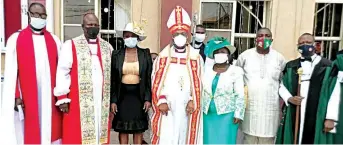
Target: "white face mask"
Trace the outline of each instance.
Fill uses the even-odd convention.
[[[203,42],[205,40],[206,36],[206,34],[202,34],[196,33],[195,36],[195,41],[198,42]]]
[[[130,38],[125,38],[124,41],[125,45],[130,48],[133,48],[137,46],[138,40],[136,37],[128,37]]]
[[[174,38],[174,42],[178,47],[182,47],[185,46],[186,42],[187,42],[187,38],[183,35],[179,35],[175,37]]]
[[[228,54],[222,53],[218,53],[220,54],[215,54],[214,57],[215,63],[221,64],[227,62],[228,60]]]
[[[39,30],[44,28],[46,25],[46,20],[41,18],[39,18],[31,17],[30,25],[34,28],[36,29],[40,29]]]

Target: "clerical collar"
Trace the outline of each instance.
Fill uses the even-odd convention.
[[[88,39],[88,44],[97,44],[97,39]]]
[[[186,48],[182,49],[178,49],[176,48],[174,49],[176,53],[185,53],[186,52]]]
[[[203,44],[203,43],[198,44],[196,43],[195,42],[194,48],[196,49],[200,49]]]
[[[31,34],[36,35],[43,35],[45,33],[42,31],[36,31],[32,30],[33,33]]]

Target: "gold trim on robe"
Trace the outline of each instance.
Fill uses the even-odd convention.
[[[90,50],[89,46],[87,41],[83,35],[73,39],[75,45],[78,64],[78,77],[79,95],[80,113],[80,117],[82,140],[82,144],[96,144],[96,135],[98,134],[95,130],[95,122],[94,118],[95,114],[94,105],[93,93],[92,70],[92,64]],[[99,140],[101,144],[107,143],[108,137],[108,128],[110,104],[110,79],[111,57],[111,49],[107,42],[101,39],[99,43],[101,56],[102,60],[103,76],[103,87],[101,116],[101,120],[100,135]]]
[[[173,49],[169,45],[164,48],[157,60],[155,67],[155,72],[153,72],[152,83],[152,93],[153,107],[155,111],[152,117],[152,137],[151,144],[159,144],[160,129],[161,131],[162,116],[158,108],[157,104],[164,82],[166,75],[168,72],[169,64],[175,62],[175,58],[171,57],[171,49]],[[191,80],[191,86],[193,101],[195,109],[194,113],[190,117],[188,124],[187,140],[186,144],[196,144],[197,140],[200,122],[200,104],[201,84],[200,80],[201,74],[201,66],[202,68],[198,54],[197,57],[192,57],[190,53],[191,53],[190,47],[187,47],[186,50],[187,56],[187,60],[184,60],[187,66]],[[168,53],[167,55],[164,53]]]

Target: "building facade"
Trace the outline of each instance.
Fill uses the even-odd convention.
[[[307,32],[315,34],[318,45],[318,53],[327,58],[334,59],[337,52],[342,48],[343,34],[343,16],[342,12],[343,0],[4,0],[4,2],[0,2],[0,12],[0,48],[5,51],[5,40],[14,32],[21,28],[27,27],[27,18],[26,14],[28,3],[35,1],[39,1],[46,5],[48,12],[48,30],[59,36],[62,41],[64,41],[79,35],[82,33],[81,24],[82,16],[86,11],[91,10],[99,17],[101,28],[101,37],[109,41],[114,47],[121,44],[122,40],[115,35],[115,30],[119,30],[123,29],[126,23],[133,21],[137,22],[146,21],[145,31],[148,38],[139,44],[142,47],[148,48],[153,52],[158,52],[166,45],[170,43],[171,38],[166,25],[169,15],[173,8],[177,5],[183,6],[192,18],[195,24],[203,24],[207,28],[208,38],[215,36],[220,36],[227,37],[237,48],[236,57],[245,50],[254,47],[254,40],[257,30],[262,27],[267,27],[271,29],[274,41],[272,47],[283,54],[288,59],[294,59],[299,56],[296,46],[298,37],[303,33]],[[3,73],[4,55],[2,50],[2,71]]]

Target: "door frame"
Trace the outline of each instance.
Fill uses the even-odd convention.
[[[4,18],[4,0],[0,0],[0,49],[1,53],[0,62],[0,70],[2,67],[2,54],[4,53],[5,47],[5,31],[4,33],[5,28],[3,27],[5,27]],[[3,84],[1,80],[0,83],[0,109],[2,105],[1,106],[2,98],[2,84]],[[2,79],[2,75],[0,71],[0,76]]]

